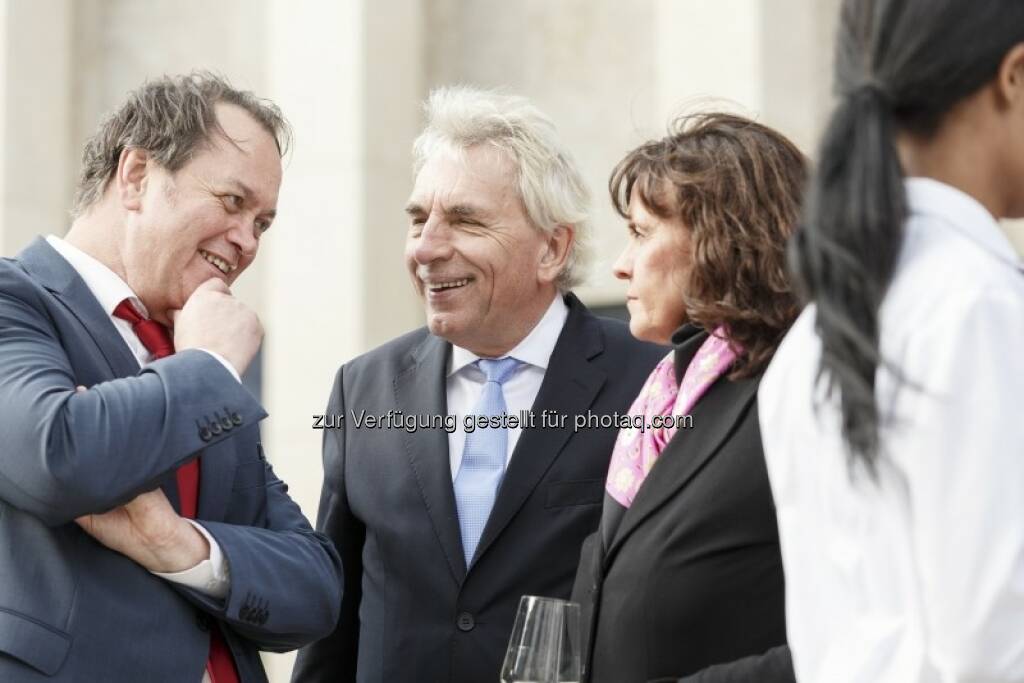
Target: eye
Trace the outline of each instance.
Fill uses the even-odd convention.
[[[222,201],[227,209],[230,211],[236,211],[241,209],[243,204],[243,199],[241,196],[233,194],[226,194],[221,196]]]
[[[257,230],[258,234],[262,234],[266,232],[270,229],[272,221],[265,219],[257,219],[255,222],[255,226]]]
[[[418,237],[422,234],[426,219],[423,217],[412,217],[408,229],[408,235],[411,237]]]

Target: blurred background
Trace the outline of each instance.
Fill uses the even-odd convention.
[[[708,108],[724,108],[751,116],[788,134],[809,156],[829,112],[832,36],[840,0],[250,0],[0,0],[0,256],[13,257],[37,235],[66,233],[82,145],[104,115],[147,78],[209,68],[279,104],[295,129],[295,146],[287,157],[277,221],[262,241],[260,256],[234,290],[258,311],[268,331],[258,364],[246,379],[272,415],[263,424],[264,445],[276,469],[311,520],[315,520],[321,478],[320,433],[311,428],[313,414],[323,412],[335,372],[344,361],[423,323],[422,312],[403,267],[402,252],[407,221],[402,210],[411,188],[410,146],[422,122],[422,102],[431,88],[452,83],[500,88],[527,96],[552,117],[584,171],[594,196],[593,218],[598,256],[587,285],[577,291],[587,304],[613,313],[621,308],[623,288],[610,274],[610,265],[625,242],[624,225],[609,207],[606,186],[610,169],[629,150],[649,138],[661,136],[673,115]],[[293,654],[266,656],[271,682],[288,681]],[[1024,250],[1024,225],[1006,225],[1012,239]]]

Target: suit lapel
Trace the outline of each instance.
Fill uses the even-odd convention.
[[[40,284],[54,295],[81,324],[106,360],[114,377],[133,376],[139,372],[139,366],[133,355],[120,336],[106,312],[102,308],[84,281],[65,259],[43,238],[38,237],[17,258]]]
[[[687,367],[703,343],[709,335],[700,328],[691,324],[686,324],[673,335],[671,342],[675,348],[674,355],[674,363],[676,370],[676,382],[681,384],[682,374],[679,369]],[[603,504],[602,515],[599,528],[604,554],[609,551],[627,511],[621,504],[605,492]]]
[[[408,460],[455,581],[461,585],[466,573],[449,460],[448,435],[443,429],[427,429],[413,434],[402,432]],[[397,375],[394,381],[395,403],[405,415],[447,415],[446,384],[447,360],[451,345],[430,334],[413,352],[411,364]]]
[[[136,359],[93,294],[74,268],[42,237],[38,237],[17,257],[27,271],[45,288],[77,319],[108,364],[112,378],[132,377],[139,373],[140,368]],[[175,472],[170,472],[161,479],[160,487],[176,510],[180,509]]]
[[[542,411],[551,410],[570,417],[587,412],[607,378],[605,372],[589,362],[603,351],[603,339],[597,321],[571,293],[565,298],[569,308],[569,315],[553,351],[541,386],[532,409],[537,421],[532,429],[523,429],[478,546],[476,557],[481,556],[500,534],[534,490],[565,446],[571,435],[571,429],[543,429],[539,427]]]
[[[758,378],[751,378],[733,382],[721,377],[691,411],[694,428],[689,430],[680,430],[664,450],[641,487],[631,506],[620,518],[618,528],[607,535],[611,540],[606,553],[604,565],[607,569],[619,549],[631,533],[688,485],[719,450],[756,398]],[[677,350],[677,364],[685,368],[706,335],[701,335],[700,339],[689,341]]]

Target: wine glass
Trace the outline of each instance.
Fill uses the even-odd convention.
[[[580,605],[560,599],[532,596],[522,596],[501,673],[501,683],[580,683]]]

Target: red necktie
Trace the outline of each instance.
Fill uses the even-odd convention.
[[[155,321],[141,316],[127,298],[115,308],[113,315],[130,323],[134,332],[147,350],[158,360],[174,353],[173,339],[167,327]],[[218,628],[214,626],[211,630],[211,639],[207,671],[213,683],[240,683],[231,653]],[[199,459],[197,458],[178,468],[176,476],[182,515],[193,520],[197,515],[199,484]]]

